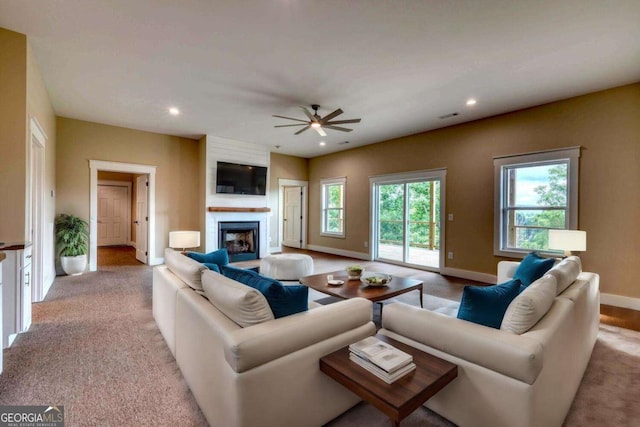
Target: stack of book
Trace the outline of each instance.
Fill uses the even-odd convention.
[[[387,383],[391,384],[398,379],[412,371],[415,370],[416,366],[411,355],[398,349],[375,337],[368,337],[349,346],[350,354],[350,360],[362,367]]]

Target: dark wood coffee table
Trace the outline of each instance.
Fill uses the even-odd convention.
[[[349,280],[345,271],[336,271],[328,273],[317,274],[300,278],[300,283],[320,292],[343,299],[348,299],[358,297],[365,298],[373,302],[378,302],[415,290],[419,290],[420,306],[423,307],[423,282],[419,280],[393,276],[391,281],[385,286],[368,286],[359,280]],[[328,284],[327,275],[333,275],[333,280],[343,280],[345,284],[337,286]]]
[[[457,365],[382,335],[376,335],[380,339],[387,342],[395,347],[412,355],[417,369],[389,385],[374,375],[350,360],[348,347],[343,348],[321,358],[319,362],[321,371],[387,415],[395,426],[399,426],[400,422],[457,377],[458,373]]]

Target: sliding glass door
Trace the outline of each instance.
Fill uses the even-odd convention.
[[[372,178],[374,228],[373,233],[373,240],[374,259],[400,264],[438,270],[442,267],[441,244],[442,230],[441,215],[444,210],[443,197],[444,170],[395,175]]]

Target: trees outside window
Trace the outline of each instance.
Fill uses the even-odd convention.
[[[553,252],[548,246],[548,230],[553,229],[575,229],[577,225],[577,189],[579,148],[500,158],[494,162],[496,166],[496,240],[498,244],[495,254],[512,256],[516,253],[524,253],[532,251]]]
[[[345,237],[345,224],[344,215],[346,178],[336,178],[332,179],[321,180],[322,208],[322,219],[321,234],[334,237]]]

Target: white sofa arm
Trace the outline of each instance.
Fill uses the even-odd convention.
[[[428,346],[532,385],[543,367],[543,349],[541,343],[533,339],[499,330],[401,303],[394,303],[384,308],[382,333],[387,330]]]
[[[225,358],[232,368],[239,373],[250,369],[314,344],[334,337],[344,332],[364,326],[371,329],[371,335],[375,334],[375,326],[371,320],[372,316],[372,302],[362,298],[353,298],[300,313],[232,331],[225,338]]]
[[[520,263],[521,262],[509,261],[499,261],[497,268],[497,283],[502,283],[512,279]]]

